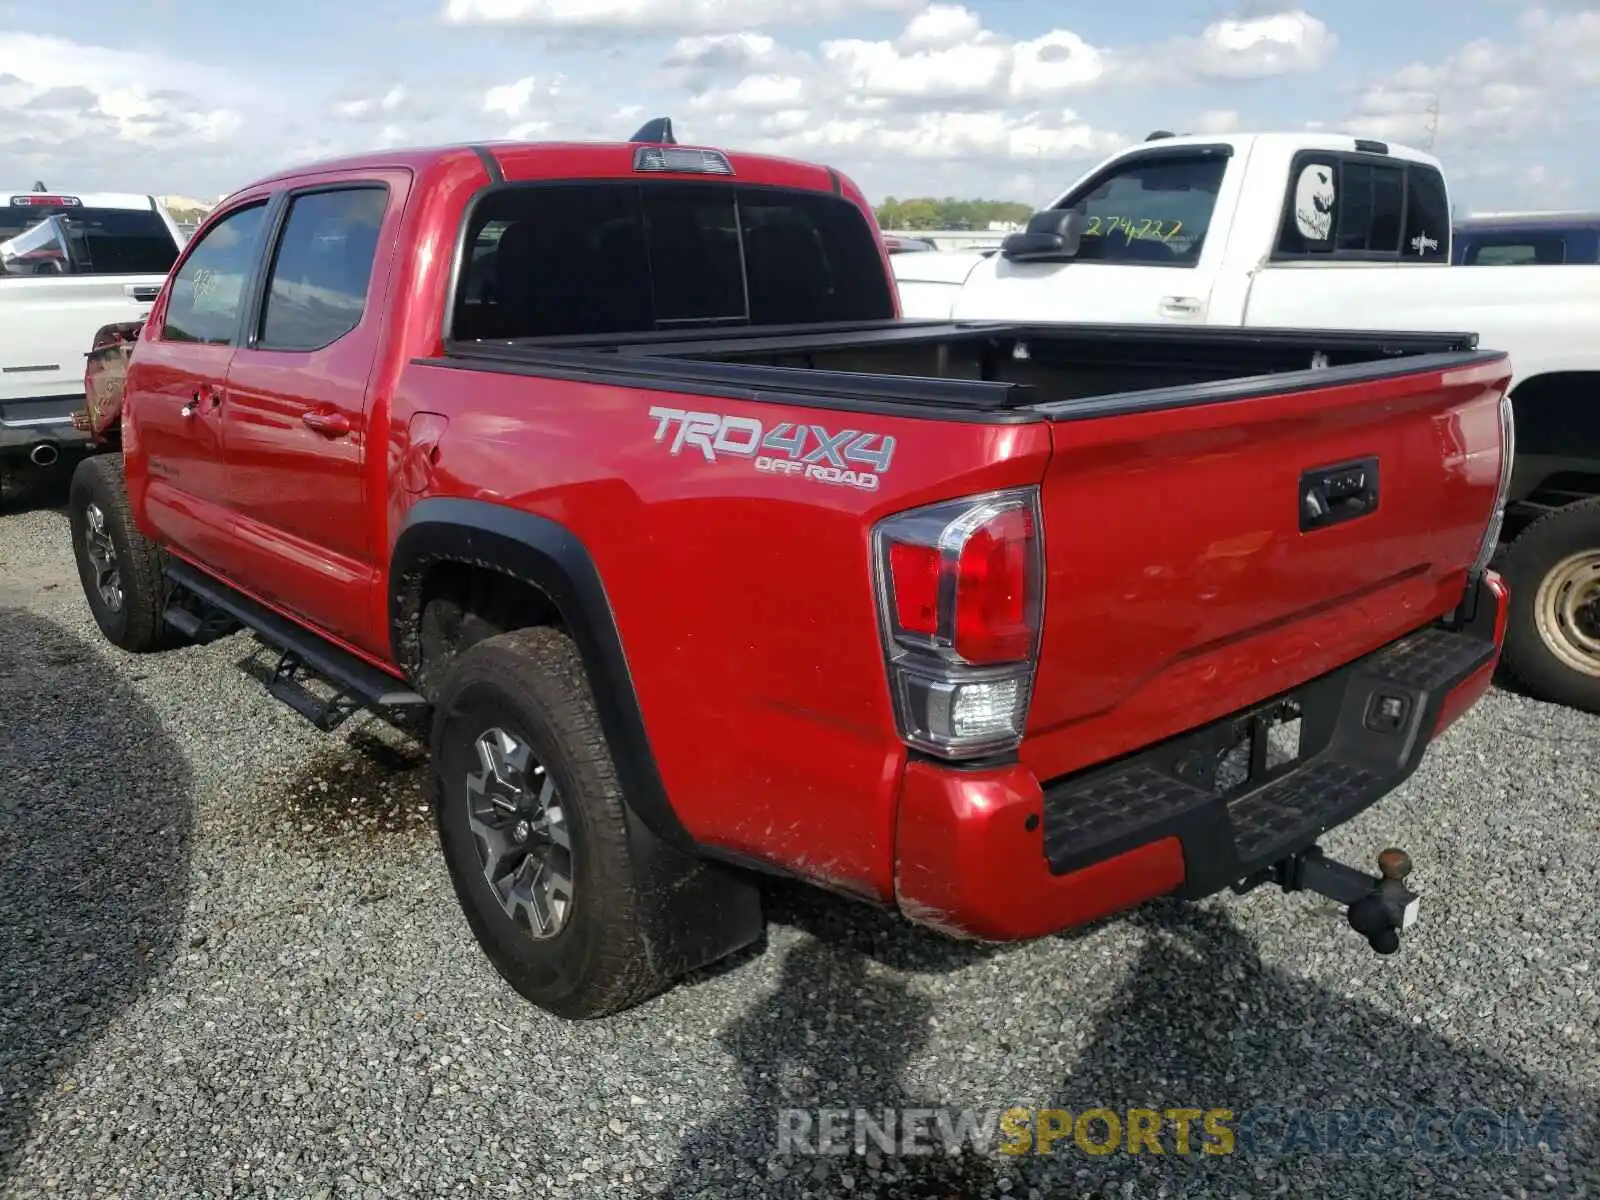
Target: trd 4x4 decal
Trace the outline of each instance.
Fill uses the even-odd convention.
[[[658,444],[670,439],[670,453],[677,456],[687,449],[700,451],[707,462],[716,463],[721,455],[753,460],[756,471],[797,476],[832,485],[850,486],[869,491],[878,489],[880,475],[889,470],[895,447],[895,437],[850,429],[833,432],[819,425],[781,422],[768,429],[757,419],[655,406],[648,413],[656,422],[654,439]]]

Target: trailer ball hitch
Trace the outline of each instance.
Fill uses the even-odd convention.
[[[1401,933],[1415,923],[1420,899],[1406,887],[1404,881],[1411,871],[1411,861],[1403,849],[1387,848],[1378,857],[1379,876],[1374,877],[1328,858],[1319,846],[1312,846],[1233,886],[1240,894],[1266,882],[1276,883],[1286,892],[1309,890],[1346,906],[1347,921],[1380,954],[1391,954],[1399,949]]]

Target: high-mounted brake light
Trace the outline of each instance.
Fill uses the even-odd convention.
[[[27,194],[25,195],[13,195],[10,199],[11,205],[17,207],[81,207],[81,201],[79,197],[43,194]]]
[[[977,496],[917,509],[885,519],[874,530],[875,576],[891,685],[901,737],[909,744],[946,758],[970,757],[1013,748],[1021,738],[1033,684],[1042,609],[1043,568],[1037,488]]]
[[[731,176],[735,173],[725,153],[716,150],[662,145],[645,145],[635,148],[633,166],[635,172],[657,172],[710,174]]]

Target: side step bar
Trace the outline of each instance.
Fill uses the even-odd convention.
[[[283,617],[223,583],[178,560],[169,560],[163,572],[178,591],[164,614],[166,622],[186,635],[201,641],[236,621],[282,652],[267,690],[323,730],[332,730],[361,708],[405,708],[426,706],[426,699],[393,677]],[[338,690],[330,700],[323,700],[304,687],[303,679],[308,672],[324,678]],[[223,618],[196,612],[182,601],[191,597]]]

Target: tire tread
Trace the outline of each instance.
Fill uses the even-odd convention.
[[[168,595],[165,577],[166,554],[140,531],[133,520],[120,453],[104,453],[88,456],[75,467],[71,485],[71,506],[75,517],[83,502],[92,499],[99,504],[116,547],[123,592],[123,624],[119,637],[101,626],[107,637],[124,650],[140,653],[168,648],[174,641],[173,632],[163,619]],[[82,565],[81,530],[74,519],[75,554]],[[85,580],[86,597],[94,610],[95,605]]]
[[[556,1000],[534,993],[514,965],[490,954],[496,968],[523,995],[558,1015],[576,1018],[604,1017],[634,1006],[660,991],[668,982],[654,966],[644,939],[640,910],[650,899],[640,891],[631,860],[622,790],[577,647],[562,630],[538,625],[495,635],[468,647],[452,663],[444,682],[433,735],[433,761],[439,764],[452,694],[467,682],[487,683],[510,694],[542,717],[579,785],[579,796],[564,797],[565,803],[585,805],[585,829],[592,840],[591,853],[617,866],[617,878],[583,881],[579,902],[592,904],[591,924],[599,933],[592,973],[575,992]],[[471,924],[483,943],[482,923],[456,885]]]
[[[1588,526],[1593,533],[1586,536],[1588,543],[1600,550],[1600,497],[1589,498],[1548,512],[1535,519],[1501,550],[1494,564],[1512,588],[1511,614],[1502,658],[1511,676],[1534,698],[1600,714],[1600,678],[1587,678],[1559,661],[1549,650],[1538,631],[1532,606],[1542,577],[1560,559],[1581,548],[1582,539],[1571,541],[1576,531]]]

